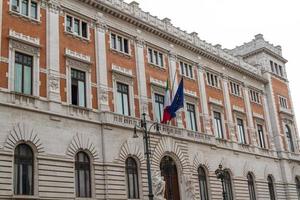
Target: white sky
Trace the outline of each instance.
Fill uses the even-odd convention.
[[[297,45],[300,45],[300,0],[136,0],[142,9],[161,19],[167,17],[171,19],[172,24],[190,33],[195,31],[201,39],[213,44],[221,44],[223,48],[230,49],[249,41],[253,39],[255,34],[262,33],[265,39],[273,44],[282,46],[283,56],[289,61],[286,65],[288,77],[289,81],[299,129],[300,131],[300,91],[298,87],[300,84],[300,68],[300,55],[297,49]],[[129,0],[124,0],[128,3],[132,2]]]

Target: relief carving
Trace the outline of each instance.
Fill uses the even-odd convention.
[[[35,47],[19,42],[12,40],[11,41],[11,46],[12,48],[20,50],[26,52],[37,55],[39,54],[39,48]]]
[[[49,86],[51,91],[55,92],[59,92],[59,77],[56,77],[52,75],[49,75]]]
[[[195,192],[194,192],[195,190],[192,180],[191,176],[186,175],[185,177],[184,175],[185,190],[186,200],[195,200]]]
[[[161,175],[160,171],[154,171],[152,179],[153,181],[153,186],[154,200],[165,200],[164,196],[165,192],[165,183],[164,179]]]

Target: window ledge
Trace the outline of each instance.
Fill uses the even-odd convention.
[[[129,59],[130,58],[133,56],[129,54],[115,49],[111,48],[110,49],[110,50],[112,53],[119,54],[119,55]]]
[[[250,102],[255,104],[259,106],[262,106],[262,103],[255,102],[251,100],[250,101]]]
[[[196,80],[195,78],[191,78],[182,74],[180,74],[180,76],[187,80],[193,81],[197,81]]]
[[[164,66],[157,65],[153,63],[149,62],[148,63],[150,66],[151,67],[161,70],[166,71],[166,67]]]
[[[11,91],[11,95],[12,94],[19,96],[30,98],[35,99],[39,99],[39,97],[37,96],[30,95],[18,92],[14,91]]]
[[[206,85],[214,89],[222,91],[221,87],[211,86],[213,85],[207,84]]]
[[[69,104],[69,107],[72,108],[80,110],[88,111],[92,111],[92,109],[85,107],[75,105],[71,104]]]
[[[9,13],[11,15],[18,17],[22,19],[33,23],[36,24],[40,25],[41,23],[41,21],[37,19],[34,19],[28,16],[24,15],[23,15],[20,13],[10,10]]]
[[[241,94],[240,96],[232,93],[230,93],[233,97],[238,98],[244,99],[243,98],[243,96]]]
[[[90,39],[88,38],[83,37],[78,35],[71,32],[69,32],[65,30],[64,33],[65,34],[70,36],[75,39],[77,39],[83,42],[90,43]]]
[[[13,198],[11,199],[22,199],[20,200],[25,199],[29,199],[34,200],[39,199],[41,198],[37,196],[33,196],[29,195],[30,196],[24,195],[15,195],[11,197]]]

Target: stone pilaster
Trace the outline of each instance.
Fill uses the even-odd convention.
[[[268,107],[268,104],[267,99],[264,93],[262,96],[262,100],[264,112],[264,116],[266,128],[267,131],[270,139],[270,147],[268,148],[275,150],[274,142],[271,123],[270,114]]]
[[[149,117],[148,101],[147,92],[146,78],[145,65],[145,60],[144,49],[145,43],[142,39],[137,37],[136,42],[136,65],[138,84],[139,95],[140,105],[140,115],[142,115],[142,113],[146,113],[146,116]]]
[[[2,20],[3,10],[2,12],[3,8],[3,1],[1,1],[0,6],[0,25],[1,29],[0,34],[0,51],[1,53],[2,51]],[[2,57],[2,54],[0,53],[0,57]],[[1,58],[0,61],[1,63]]]
[[[60,89],[60,72],[59,68],[60,64],[59,59],[60,52],[59,51],[59,19],[60,5],[58,1],[56,0],[50,0],[48,1],[47,10],[47,26],[46,30],[47,36],[47,59],[48,81],[48,98],[50,101],[50,109],[52,110],[56,110],[57,108],[57,104],[61,102]]]
[[[97,75],[98,97],[98,106],[101,111],[109,111],[109,100],[108,96],[109,90],[108,83],[107,70],[107,66],[106,45],[106,36],[107,26],[105,22],[105,20],[102,13],[98,13],[96,17],[95,39],[96,55],[96,67]]]
[[[170,52],[169,55],[169,77],[171,85],[170,86],[172,90],[173,88],[172,95],[172,100],[175,95],[178,86],[177,73],[177,57],[175,53],[174,52]],[[179,128],[183,128],[182,113],[183,112],[177,112],[177,118],[176,116],[177,125]]]
[[[252,112],[250,99],[249,94],[249,90],[248,86],[244,84],[243,90],[245,106],[246,113],[247,119],[248,129],[248,133],[250,137],[250,141],[249,142],[253,145],[257,146],[257,140],[256,131],[254,127],[253,116]]]
[[[206,93],[205,74],[204,70],[201,64],[199,64],[197,65],[198,79],[198,85],[199,89],[201,106],[203,114],[203,122],[204,132],[208,134],[212,135],[211,122],[210,116],[209,113],[207,95]]]
[[[222,81],[223,87],[224,103],[226,115],[226,119],[228,127],[230,138],[231,141],[236,141],[235,133],[234,130],[235,130],[234,127],[235,125],[233,121],[232,110],[230,99],[230,96],[228,86],[228,77],[225,75],[223,75],[223,77]]]

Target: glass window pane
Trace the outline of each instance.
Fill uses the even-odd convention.
[[[16,92],[20,92],[21,94],[22,90],[22,65],[17,63],[15,63],[15,73],[14,84],[15,90]]]
[[[115,34],[111,34],[111,46],[113,49],[117,49],[116,39],[116,35]]]
[[[82,30],[82,37],[87,38],[88,38],[88,34],[87,34],[88,32],[88,28],[87,23],[83,22],[82,23],[82,28],[81,26]]]
[[[78,92],[79,106],[85,107],[85,83],[81,81],[78,81]]]
[[[67,18],[66,22],[67,20],[66,25],[66,29],[68,32],[72,32],[73,21],[72,18],[73,17],[67,16]]]
[[[122,39],[119,35],[117,38],[117,48],[119,51],[123,51]]]
[[[126,39],[124,39],[124,52],[128,54],[129,52],[129,47],[128,40]]]
[[[37,17],[38,13],[38,7],[36,2],[31,2],[31,11],[30,9],[31,18],[37,19],[38,15]]]
[[[29,5],[28,0],[22,0],[22,10],[21,10],[23,15],[24,15],[28,16],[28,11],[29,7],[28,9]]]
[[[122,93],[118,92],[117,93],[117,113],[122,114],[123,114],[123,106],[122,97]]]
[[[26,94],[31,95],[32,93],[32,72],[31,67],[28,66],[24,66],[24,94]]]
[[[15,11],[19,12],[20,11],[19,8],[19,0],[12,0],[12,10]]]
[[[75,34],[80,35],[80,21],[78,19],[74,19],[74,33],[77,33]]]
[[[127,94],[123,94],[124,109],[124,113],[122,114],[129,116],[130,115],[129,104],[128,99],[128,95]]]

